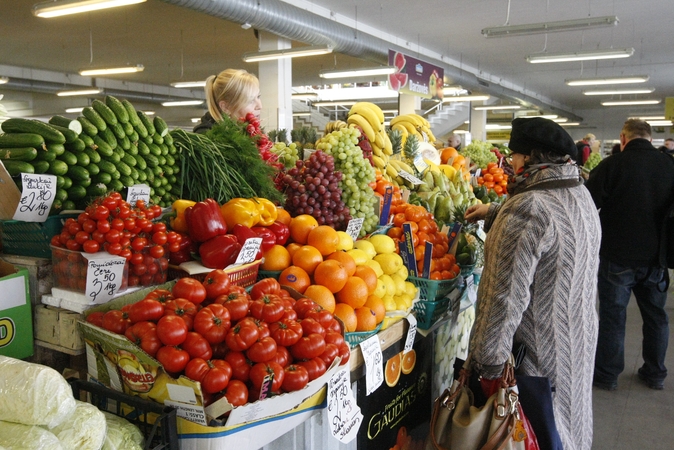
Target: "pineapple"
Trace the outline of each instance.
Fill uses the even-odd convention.
[[[418,138],[414,135],[409,135],[405,142],[404,147],[402,153],[404,163],[405,162],[414,169],[415,173],[412,175],[419,175],[415,166],[414,165],[414,159],[418,156],[419,143]]]
[[[391,130],[391,128],[388,132],[388,136],[391,142],[392,146],[392,151],[393,155],[400,154],[402,150],[402,137],[403,139],[402,133],[398,130]]]

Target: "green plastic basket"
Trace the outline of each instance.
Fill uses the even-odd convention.
[[[6,254],[44,258],[51,258],[51,253],[50,244],[52,237],[60,233],[66,220],[72,217],[77,217],[77,214],[63,214],[61,215],[49,216],[45,222],[28,222],[13,220],[6,220],[0,221],[0,239],[2,243],[2,252]]]
[[[474,270],[475,265],[474,264],[470,265],[463,265],[459,264],[460,270],[460,275],[464,277],[466,277],[472,274]]]
[[[345,340],[352,348],[358,345],[362,342],[374,335],[380,331],[382,327],[383,321],[381,321],[374,330],[370,331],[362,332],[348,332],[344,333],[345,337]]]
[[[282,271],[272,271],[258,270],[257,281],[259,281],[266,278],[275,278],[277,281]]]
[[[432,301],[420,300],[414,303],[413,307],[413,311],[417,321],[417,326],[421,329],[428,329],[447,312],[451,303],[449,297],[445,297],[438,301]]]
[[[439,300],[443,298],[455,288],[459,281],[459,276],[449,280],[430,280],[430,279],[408,276],[408,281],[410,281],[420,290],[419,297],[420,299],[430,301]]]

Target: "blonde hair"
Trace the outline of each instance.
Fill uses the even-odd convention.
[[[589,133],[583,138],[586,141],[595,140],[596,138],[595,134]]]
[[[244,70],[232,69],[226,69],[216,76],[212,75],[206,79],[205,92],[209,112],[216,122],[222,121],[222,114],[232,115],[254,100],[259,91],[259,81],[256,76]],[[219,105],[222,101],[227,106],[222,110]],[[237,117],[231,117],[235,120],[241,119]]]

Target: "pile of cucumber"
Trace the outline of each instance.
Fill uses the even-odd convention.
[[[11,176],[18,177],[20,173],[54,174],[57,178],[57,191],[52,210],[83,209],[93,198],[137,184],[145,184],[151,187],[151,201],[164,207],[169,206],[180,196],[180,156],[164,120],[157,116],[151,119],[141,111],[137,111],[131,103],[108,95],[103,101],[94,100],[75,121],[62,116],[54,116],[46,123],[31,119],[11,118],[0,124],[0,159]]]

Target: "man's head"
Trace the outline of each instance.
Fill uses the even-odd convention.
[[[448,146],[451,147],[456,148],[461,144],[461,140],[459,136],[459,135],[453,133],[449,135],[448,140]]]
[[[628,142],[634,139],[641,138],[651,141],[651,126],[645,121],[633,118],[626,121],[623,126],[620,134],[621,150],[623,149]]]
[[[669,138],[665,140],[664,145],[668,150],[674,150],[674,140],[673,138]]]

